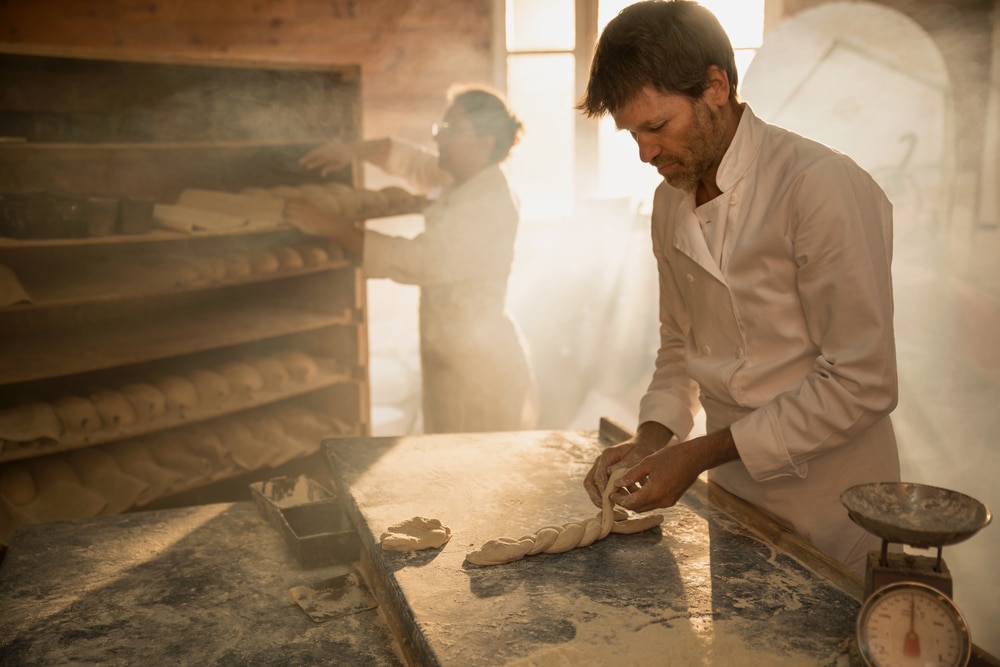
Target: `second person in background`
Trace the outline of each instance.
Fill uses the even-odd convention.
[[[525,430],[537,427],[537,393],[528,354],[521,335],[507,308],[507,292],[520,216],[518,203],[500,166],[518,140],[523,127],[502,98],[492,90],[476,87],[457,87],[448,92],[449,107],[433,131],[438,154],[394,138],[368,140],[349,144],[334,142],[315,148],[300,161],[325,175],[359,158],[406,180],[423,193],[442,192],[423,212],[426,229],[412,239],[382,234],[330,216],[303,200],[290,200],[286,206],[286,220],[304,232],[330,238],[362,259],[366,278],[383,278],[420,287],[419,313],[423,419],[425,433]]]

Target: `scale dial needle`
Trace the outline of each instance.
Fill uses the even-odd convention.
[[[909,629],[905,636],[903,650],[904,655],[911,657],[919,657],[921,653],[919,637],[915,630],[915,598],[911,594]]]

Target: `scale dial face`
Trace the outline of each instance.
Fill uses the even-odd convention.
[[[861,655],[870,667],[965,667],[970,659],[972,644],[968,626],[960,611],[951,599],[933,587],[918,582],[896,582],[876,590],[863,604],[857,620],[857,640]]]

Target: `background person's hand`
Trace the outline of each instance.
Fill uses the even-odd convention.
[[[349,165],[352,161],[359,157],[357,147],[353,144],[347,144],[339,140],[332,140],[313,149],[300,159],[299,163],[309,169],[319,169],[321,177],[333,172],[338,171]]]

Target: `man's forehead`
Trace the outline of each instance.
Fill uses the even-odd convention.
[[[683,105],[689,101],[686,96],[674,93],[664,93],[657,90],[651,85],[647,85],[639,90],[618,109],[610,113],[618,129],[631,131],[658,124],[675,113]]]

